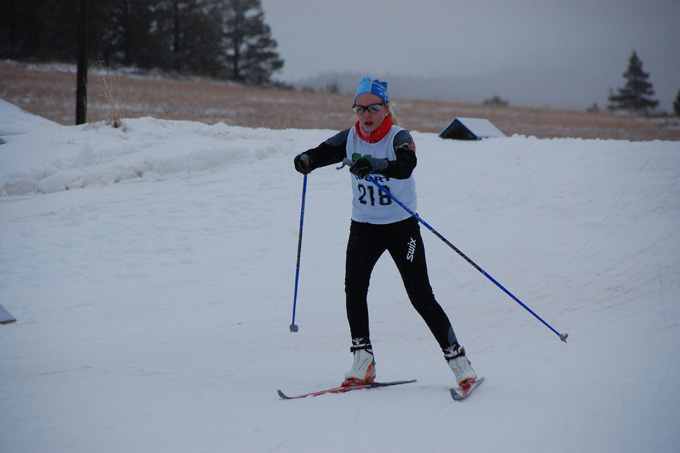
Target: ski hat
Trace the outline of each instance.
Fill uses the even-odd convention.
[[[357,97],[363,94],[371,94],[375,95],[379,97],[385,102],[389,102],[387,90],[387,82],[382,82],[376,79],[372,81],[370,77],[366,76],[360,81],[354,100],[356,102]]]

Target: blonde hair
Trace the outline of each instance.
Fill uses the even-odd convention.
[[[387,111],[388,111],[387,115],[391,120],[394,126],[398,125],[398,120],[392,109],[391,104],[388,102],[386,102],[385,105],[387,107]]]

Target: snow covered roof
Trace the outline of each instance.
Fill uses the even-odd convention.
[[[469,140],[477,140],[485,138],[500,137],[506,137],[506,135],[494,126],[489,120],[480,118],[456,118],[438,135],[442,138],[448,139]]]

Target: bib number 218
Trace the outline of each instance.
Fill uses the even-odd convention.
[[[363,184],[359,184],[358,187],[360,195],[359,198],[359,202],[363,204],[370,204],[371,206],[375,206],[377,201],[377,204],[383,206],[390,205],[392,201],[390,197],[381,190],[372,185],[367,186]],[[390,187],[384,186],[388,192]],[[377,197],[375,196],[377,191]]]

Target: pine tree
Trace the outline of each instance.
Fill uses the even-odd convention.
[[[626,85],[622,88],[617,88],[618,94],[611,92],[608,98],[610,103],[608,107],[612,110],[625,110],[634,111],[640,113],[647,113],[657,107],[659,101],[653,99],[654,93],[653,87],[651,83],[646,80],[649,78],[649,73],[644,72],[642,68],[643,63],[638,57],[634,50],[629,60],[629,64],[627,70],[622,75],[627,81]]]
[[[218,3],[223,18],[225,58],[228,73],[227,78],[236,81],[261,85],[268,84],[274,71],[281,69],[284,63],[275,50],[277,43],[271,36],[271,29],[264,21],[264,14],[260,0],[223,0]]]
[[[676,116],[680,117],[680,91],[679,91],[674,102],[673,103],[673,109]]]
[[[219,76],[222,66],[220,59],[223,50],[221,40],[221,24],[218,15],[212,11],[212,0],[160,0],[157,15],[159,25],[156,29],[156,41],[163,43],[163,55],[165,59],[160,67],[173,70],[181,73],[189,73],[213,76]]]
[[[145,69],[154,68],[224,78],[257,85],[271,84],[272,73],[282,68],[284,63],[276,51],[277,43],[271,36],[271,28],[265,23],[261,0],[88,0],[88,38],[87,53],[90,61],[100,61],[110,67],[123,66],[135,66]],[[7,8],[0,7],[0,58],[46,61],[71,61],[76,53],[76,27],[75,0],[2,0]]]

